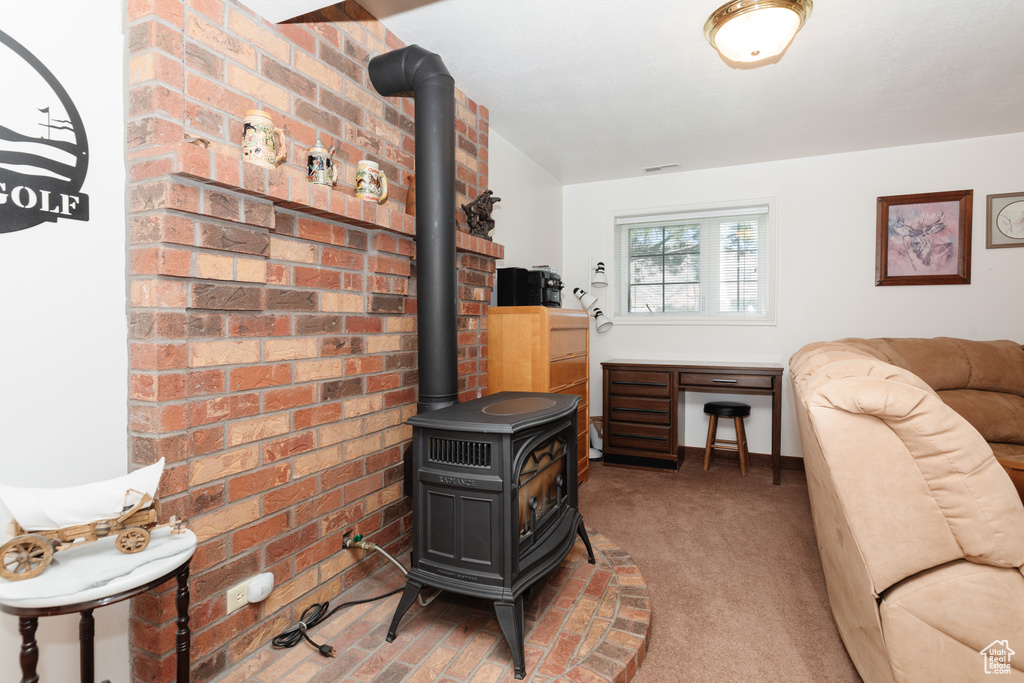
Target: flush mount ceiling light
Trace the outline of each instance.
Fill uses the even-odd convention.
[[[725,58],[737,62],[756,62],[776,56],[785,50],[811,13],[814,0],[733,0],[721,6],[709,17],[704,26],[705,37]]]

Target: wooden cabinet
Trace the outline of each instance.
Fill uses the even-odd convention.
[[[587,481],[589,474],[589,315],[584,311],[536,306],[489,307],[488,315],[488,393],[503,391],[532,391],[578,395],[582,399],[578,407],[578,436],[577,449],[579,482]]]
[[[605,461],[611,463],[638,463],[671,468],[677,467],[676,388],[674,373],[664,369],[639,369],[635,366],[603,364],[604,402],[603,412],[605,419],[603,450]]]

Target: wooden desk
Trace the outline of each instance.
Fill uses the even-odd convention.
[[[772,436],[771,459],[774,485],[780,484],[781,458],[782,365],[723,362],[674,362],[654,360],[614,359],[602,363],[603,375],[604,459],[609,463],[638,464],[678,468],[679,460],[678,432],[679,428],[678,407],[687,390],[705,392],[772,396]]]

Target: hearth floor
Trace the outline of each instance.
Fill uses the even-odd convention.
[[[502,634],[490,602],[446,593],[424,608],[415,603],[400,623],[394,643],[384,640],[400,595],[342,610],[310,632],[316,643],[329,642],[337,652],[337,658],[325,658],[305,642],[294,648],[282,650],[265,645],[215,680],[219,683],[323,683],[345,681],[372,683],[452,682],[493,683],[514,681],[510,650]],[[550,575],[533,587],[531,599],[525,605],[525,636],[526,680],[537,683],[558,681],[626,683],[633,679],[643,661],[650,630],[651,606],[645,581],[630,555],[598,533],[589,529],[597,563],[591,566],[579,538],[569,555]],[[389,564],[352,590],[331,601],[331,605],[382,593],[404,585],[403,576]]]

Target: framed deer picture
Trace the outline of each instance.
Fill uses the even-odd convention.
[[[973,190],[954,191],[878,197],[877,205],[876,286],[956,284],[970,284],[971,241]]]

